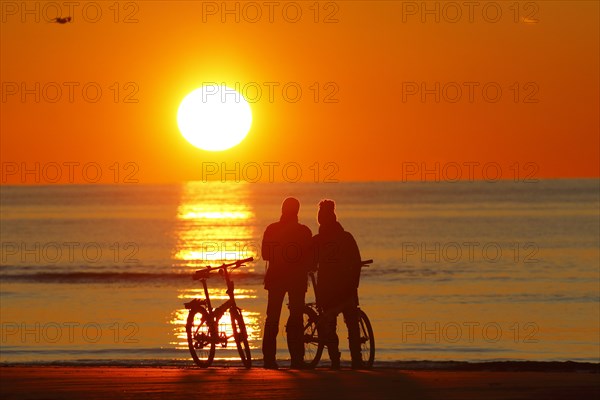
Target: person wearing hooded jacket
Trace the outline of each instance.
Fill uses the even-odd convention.
[[[363,367],[361,356],[358,307],[358,292],[361,264],[361,256],[354,237],[341,226],[335,213],[335,201],[325,199],[319,203],[318,219],[319,225],[319,233],[313,237],[313,245],[317,267],[317,287],[316,296],[317,304],[323,309],[324,313],[322,320],[319,324],[321,338],[327,346],[332,369],[340,369],[339,339],[336,333],[337,315],[341,312],[347,325],[349,336],[349,344],[352,361],[352,368],[359,369]]]
[[[279,221],[271,224],[267,227],[264,233],[261,250],[262,258],[269,263],[265,277],[264,286],[268,293],[268,301],[262,349],[265,369],[277,369],[276,354],[276,343],[282,306],[286,293],[288,294],[290,314],[286,326],[288,348],[290,353],[292,369],[304,369],[303,312],[307,287],[308,271],[313,262],[314,256],[312,250],[312,233],[308,227],[298,222],[299,200],[289,197],[282,202],[282,214]]]

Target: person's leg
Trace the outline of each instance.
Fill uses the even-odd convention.
[[[305,290],[291,290],[288,292],[289,300],[289,306],[290,314],[286,326],[288,348],[290,353],[292,368],[302,368],[304,359],[303,324],[303,311],[305,303]]]
[[[283,300],[286,292],[282,290],[268,290],[268,297],[267,313],[265,325],[262,348],[264,364],[265,368],[277,368],[276,359],[276,343],[279,327],[279,322]]]
[[[348,331],[349,345],[353,368],[360,368],[362,365],[359,320],[358,308],[358,300],[350,303],[343,311],[344,318]]]
[[[318,328],[319,330],[319,336],[327,347],[332,369],[340,369],[340,360],[341,354],[339,351],[339,339],[336,332],[337,326],[337,311],[331,308],[324,308],[324,313],[321,317]]]

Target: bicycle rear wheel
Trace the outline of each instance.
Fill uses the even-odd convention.
[[[232,326],[234,339],[243,365],[247,368],[251,368],[252,362],[250,349],[248,341],[248,337],[245,323],[240,308],[231,308],[230,313]]]
[[[325,345],[319,341],[317,326],[319,317],[316,311],[310,306],[306,305],[303,311],[303,324],[304,330],[303,334],[304,348],[304,361],[309,368],[315,368],[319,362]]]
[[[212,364],[215,353],[215,345],[217,337],[212,319],[204,308],[194,308],[189,311],[186,327],[188,346],[193,359],[198,366],[202,368],[207,368]]]
[[[362,359],[365,364],[366,368],[371,368],[373,365],[375,357],[375,343],[372,326],[366,314],[363,310],[359,310],[359,323],[360,335],[361,351]]]

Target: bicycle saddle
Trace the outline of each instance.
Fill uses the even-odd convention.
[[[194,299],[189,302],[184,303],[184,305],[186,309],[191,309],[200,306],[202,306],[207,304],[205,299]]]
[[[203,270],[197,270],[193,276],[193,280],[195,280],[208,279],[210,275],[210,270],[206,269],[201,269]]]

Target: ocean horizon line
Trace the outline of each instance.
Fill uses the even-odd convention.
[[[173,186],[191,183],[216,184],[227,184],[231,183],[240,184],[251,184],[270,185],[274,184],[283,185],[291,184],[296,185],[308,184],[312,185],[317,184],[375,184],[382,183],[391,184],[395,183],[400,184],[455,184],[478,183],[487,183],[492,184],[497,183],[534,184],[540,182],[571,181],[585,181],[598,180],[600,183],[600,175],[598,176],[551,177],[537,177],[528,179],[526,178],[515,179],[510,177],[494,179],[468,179],[446,180],[439,179],[389,180],[339,180],[328,182],[317,182],[308,180],[296,181],[260,181],[254,182],[247,180],[221,180],[217,179],[213,180],[187,180],[168,182],[159,181],[153,182],[78,182],[65,183],[63,182],[49,183],[0,183],[0,187],[71,187],[75,186],[88,187],[107,186],[105,187],[132,186]]]

